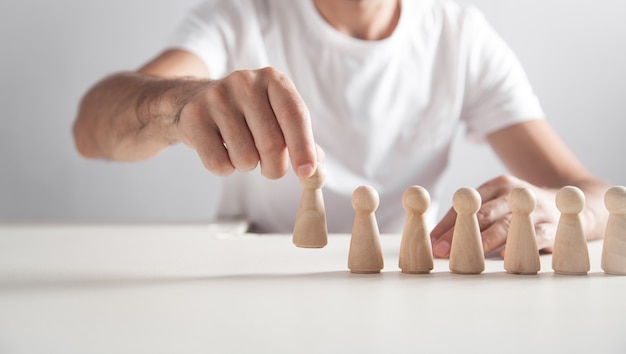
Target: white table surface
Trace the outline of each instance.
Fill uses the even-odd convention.
[[[502,259],[487,259],[485,273],[476,276],[450,274],[447,260],[436,260],[434,271],[428,275],[403,275],[397,267],[400,235],[382,235],[385,269],[378,275],[355,275],[347,270],[349,235],[330,235],[328,246],[320,250],[295,248],[289,235],[265,235],[235,234],[219,228],[200,225],[0,225],[0,353],[320,353],[626,353],[626,277],[604,275],[600,268],[601,242],[589,243],[592,271],[586,276],[558,276],[552,272],[550,255],[542,256],[542,272],[529,277],[504,273]]]

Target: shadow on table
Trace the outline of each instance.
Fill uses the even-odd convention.
[[[78,290],[128,288],[176,285],[196,283],[225,282],[231,281],[236,282],[277,281],[299,279],[314,279],[323,280],[344,279],[350,276],[349,272],[336,271],[334,272],[278,274],[262,273],[241,274],[193,275],[138,275],[116,274],[29,274],[19,277],[15,275],[8,276],[0,273],[0,295],[14,293],[26,293],[43,291],[66,290]]]
[[[405,274],[397,270],[390,270],[375,274],[354,274],[346,271],[337,271],[302,273],[259,273],[237,274],[204,274],[187,275],[183,274],[171,275],[148,274],[144,275],[112,274],[24,274],[20,276],[16,274],[9,275],[0,273],[0,296],[11,294],[24,294],[60,290],[82,290],[115,289],[188,284],[198,284],[216,282],[278,282],[298,280],[306,280],[326,283],[341,282],[398,281],[405,282],[471,282],[496,281],[509,281],[516,279],[522,282],[527,281],[549,280],[554,281],[572,281],[592,277],[611,277],[601,272],[590,273],[586,276],[570,276],[558,275],[548,271],[533,275],[515,275],[504,272],[489,272],[473,275],[454,274],[448,271],[436,271],[426,274]]]

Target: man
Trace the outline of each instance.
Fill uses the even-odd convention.
[[[221,216],[238,215],[247,217],[262,231],[289,232],[301,190],[296,178],[311,175],[322,160],[329,176],[324,190],[330,232],[350,232],[353,212],[349,201],[352,190],[360,184],[370,184],[379,191],[381,203],[376,215],[382,232],[399,232],[404,219],[400,196],[407,186],[418,183],[430,191],[436,206],[455,128],[464,122],[469,136],[487,141],[513,175],[496,177],[478,188],[484,202],[478,215],[486,254],[505,245],[510,215],[506,201],[508,193],[517,186],[530,187],[538,197],[534,217],[539,248],[550,251],[559,215],[554,200],[556,190],[565,185],[577,185],[587,194],[587,205],[582,215],[587,238],[601,238],[606,218],[602,200],[606,185],[591,176],[550,127],[516,57],[474,8],[443,1],[339,0],[287,1],[273,0],[210,1],[198,7],[182,25],[169,48],[136,72],[118,73],[102,80],[87,92],[82,101],[74,129],[77,148],[83,156],[124,161],[147,159],[170,145],[182,142],[196,151],[207,170],[224,177],[224,187],[215,194],[224,204]],[[432,230],[433,250],[437,257],[448,257],[455,215],[452,209]],[[290,163],[294,173],[287,173]]]

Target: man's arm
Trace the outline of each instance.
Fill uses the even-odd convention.
[[[289,158],[298,176],[311,176],[316,166],[316,152],[308,110],[291,81],[283,74],[272,68],[235,72],[220,80],[209,80],[207,69],[198,57],[184,50],[171,50],[163,53],[136,72],[118,73],[104,79],[91,88],[82,99],[74,127],[74,136],[77,149],[85,157],[129,161],[149,158],[170,145],[182,142],[196,150],[206,168],[218,175],[226,175],[235,170],[250,171],[260,162],[263,175],[269,178],[278,178],[286,173]]]
[[[477,188],[483,199],[483,204],[478,214],[485,253],[489,253],[505,245],[511,215],[507,203],[507,197],[512,189],[520,186],[531,188],[537,196],[537,206],[533,214],[539,248],[550,251],[553,245],[556,228],[560,214],[555,204],[556,191],[567,184],[579,187],[586,195],[586,207],[581,215],[587,240],[602,238],[608,215],[604,207],[603,200],[607,185],[593,176],[580,162],[545,120],[532,120],[511,126],[490,134],[487,139],[498,156],[514,176],[501,176],[490,181]],[[455,216],[454,210],[450,210],[438,225],[432,230],[433,250],[436,256],[446,258],[449,254],[449,246],[451,242]]]

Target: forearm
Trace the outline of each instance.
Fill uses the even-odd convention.
[[[73,129],[76,146],[81,155],[92,158],[103,158],[121,161],[141,160],[153,156],[168,146],[180,142],[177,125],[183,107],[209,84],[208,80],[181,78],[167,79],[133,73],[119,73],[106,78],[89,90],[82,99]]]

